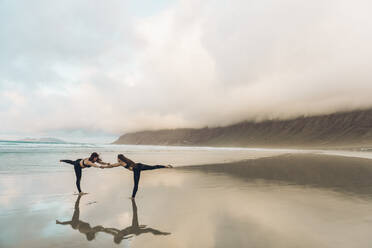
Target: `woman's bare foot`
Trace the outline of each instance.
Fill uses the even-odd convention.
[[[171,165],[167,165],[168,168],[173,168],[173,166]]]

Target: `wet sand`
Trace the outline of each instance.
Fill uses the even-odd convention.
[[[0,247],[277,247],[371,247],[372,240],[372,160],[334,156],[302,154],[288,154],[274,157],[247,160],[226,164],[215,164],[149,171],[142,173],[138,194],[135,203],[129,199],[132,188],[132,174],[121,168],[107,169],[103,170],[91,168],[83,171],[82,188],[90,193],[81,197],[71,194],[74,190],[74,171],[25,174],[0,174]]]
[[[183,167],[182,170],[195,170],[206,173],[213,173],[229,175],[241,180],[247,181],[258,180],[260,179],[281,184],[290,184],[329,189],[342,192],[367,196],[372,195],[372,160],[363,158],[355,158],[339,156],[315,154],[285,154],[283,155],[253,159],[230,163],[198,165]]]

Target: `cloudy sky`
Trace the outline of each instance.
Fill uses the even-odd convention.
[[[132,0],[66,0],[62,1],[40,0],[0,0],[0,139],[31,137],[57,137],[75,141],[111,141],[122,133],[148,129],[226,125],[243,120],[257,120],[269,118],[286,118],[302,115],[310,115],[372,106],[372,18],[370,14],[372,3],[366,0],[280,0]]]

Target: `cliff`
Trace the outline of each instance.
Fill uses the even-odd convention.
[[[228,146],[251,147],[359,147],[372,146],[372,109],[362,110],[307,117],[300,117],[288,120],[270,120],[259,122],[249,122],[247,121],[224,127],[193,129],[189,128],[181,129],[149,131],[143,131],[125,134],[121,136],[114,143],[119,144],[166,145],[209,146]]]

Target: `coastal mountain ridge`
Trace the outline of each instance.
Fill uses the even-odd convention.
[[[372,146],[372,109],[359,110],[307,117],[298,117],[293,119],[283,120],[269,120],[258,122],[246,121],[231,125],[222,127],[204,128],[191,128],[167,129],[152,131],[143,131],[123,134],[113,144],[159,145],[203,146],[266,147],[317,147],[321,148],[326,147],[365,147]]]

